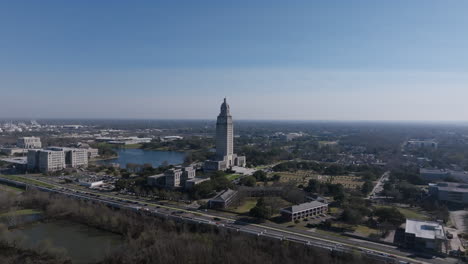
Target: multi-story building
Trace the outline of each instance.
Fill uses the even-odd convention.
[[[42,144],[40,138],[38,137],[22,137],[17,139],[17,147],[27,149],[38,149],[42,148]]]
[[[165,182],[165,186],[168,188],[175,188],[180,187],[181,179],[181,177],[183,173],[182,169],[178,168],[173,168],[175,169],[170,169],[164,172]]]
[[[280,212],[283,218],[288,219],[286,220],[292,221],[299,220],[305,218],[317,216],[325,214],[328,212],[328,204],[316,201],[312,201],[312,202],[305,203],[297,205],[282,209]]]
[[[204,166],[204,170],[208,171],[223,170],[235,166],[245,167],[246,163],[246,160],[244,156],[237,156],[234,152],[234,142],[233,144],[234,133],[232,117],[230,113],[230,108],[226,101],[225,97],[220,109],[220,113],[217,118],[216,129],[216,158],[217,159],[205,162]]]
[[[63,151],[51,150],[30,150],[27,155],[28,163],[28,169],[32,171],[37,170],[41,172],[50,172],[57,171],[61,170],[65,168],[65,154]]]
[[[86,149],[88,154],[88,159],[92,159],[95,158],[99,156],[99,152],[98,149],[94,148],[88,148]]]
[[[70,168],[87,167],[88,163],[88,154],[86,149],[65,148],[57,147],[51,147],[46,149],[33,150],[29,150],[27,155],[28,163],[28,169],[31,171],[37,170],[41,172],[51,172],[61,170],[65,168]]]
[[[464,171],[458,171],[443,169],[435,169],[421,168],[420,171],[420,175],[424,180],[431,181],[437,181],[444,180],[447,178],[453,178],[460,181],[467,182],[468,182],[468,173]]]
[[[444,228],[440,223],[436,222],[422,221],[407,219],[406,221],[403,239],[404,240],[400,242],[403,247],[420,251],[430,251],[441,252],[446,251],[446,240],[447,242],[446,233]]]
[[[189,166],[182,168],[183,172],[181,178],[181,184],[183,184],[184,185],[187,180],[194,179],[196,176],[196,171],[193,167]]]
[[[88,152],[86,149],[74,148],[54,147],[51,147],[46,150],[62,151],[64,152],[65,158],[65,163],[66,167],[70,168],[87,167],[88,165]]]
[[[449,182],[442,182],[435,184],[429,184],[429,193],[434,196],[440,201],[450,202],[460,204],[468,204],[468,184],[455,183]]]

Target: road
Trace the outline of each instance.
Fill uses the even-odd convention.
[[[259,236],[269,237],[274,239],[287,240],[332,251],[352,253],[355,249],[370,257],[392,263],[423,263],[453,263],[452,259],[416,259],[411,257],[411,253],[404,252],[395,247],[380,244],[361,240],[352,240],[342,237],[309,232],[295,229],[290,229],[280,225],[270,223],[266,224],[254,224],[239,221],[232,217],[227,217],[220,212],[216,211],[200,210],[188,209],[185,207],[159,202],[157,203],[144,201],[133,198],[125,198],[120,196],[88,190],[84,191],[65,187],[35,178],[35,180],[49,185],[54,187],[49,188],[38,186],[32,186],[42,191],[58,193],[74,198],[95,201],[119,208],[125,208],[160,217],[172,218],[177,221],[181,221],[201,223],[218,226],[220,228],[224,228]],[[31,187],[31,183],[24,183],[2,178],[0,174],[0,179],[5,182],[22,186]]]
[[[376,195],[382,191],[383,191],[383,187],[386,181],[388,181],[388,179],[390,175],[390,171],[386,171],[379,179],[378,181],[371,192],[368,196],[367,199],[373,199]]]

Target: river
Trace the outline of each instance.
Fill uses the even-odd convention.
[[[138,149],[115,149],[119,156],[119,157],[115,159],[98,161],[98,163],[102,164],[106,164],[115,163],[119,164],[121,168],[125,168],[128,163],[141,164],[151,164],[154,168],[158,167],[167,161],[169,165],[174,165],[181,164],[184,162],[185,154],[182,152],[168,151],[148,150]]]
[[[65,249],[73,264],[80,264],[96,262],[102,260],[104,256],[116,249],[124,243],[123,238],[116,234],[89,227],[84,225],[66,221],[55,221],[51,222],[40,222],[24,226],[20,229],[14,229],[13,232],[21,235],[26,238],[22,243],[24,247],[36,247],[40,241],[46,240],[50,241],[53,247]]]

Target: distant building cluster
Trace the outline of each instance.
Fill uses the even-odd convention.
[[[405,144],[405,148],[410,149],[428,148],[429,149],[437,149],[438,147],[438,142],[434,139],[428,139],[424,140],[420,139],[410,139],[412,140],[408,140]]]
[[[27,158],[27,166],[28,170],[32,171],[49,172],[59,171],[67,168],[71,168],[88,167],[88,153],[87,149],[72,148],[52,147],[44,149],[33,149],[28,151]]]
[[[232,117],[230,113],[230,108],[226,101],[226,97],[221,106],[220,113],[217,118],[216,131],[216,159],[212,160],[206,161],[204,165],[204,171],[214,171],[225,170],[234,166],[242,167],[246,167],[246,160],[245,156],[239,156],[236,154],[234,154],[234,142],[233,140],[234,134]]]
[[[150,143],[152,140],[152,138],[129,137],[97,137],[96,140],[98,142],[105,142],[109,144],[122,145],[130,145],[137,144]]]

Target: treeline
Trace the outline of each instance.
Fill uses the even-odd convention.
[[[240,149],[239,154],[245,155],[248,165],[252,166],[256,166],[275,163],[281,160],[285,160],[292,159],[293,155],[287,151],[281,148],[265,148],[261,148],[253,146],[245,146]]]
[[[170,220],[148,216],[125,210],[115,211],[104,206],[55,195],[30,191],[25,196],[21,203],[33,207],[43,209],[49,218],[63,218],[121,234],[125,237],[126,243],[108,255],[100,264],[149,263],[277,263],[283,264],[308,262],[313,264],[326,263],[378,263],[363,256],[357,252],[353,254],[336,254],[328,251],[290,242],[253,236],[229,231],[206,225],[179,223]]]

